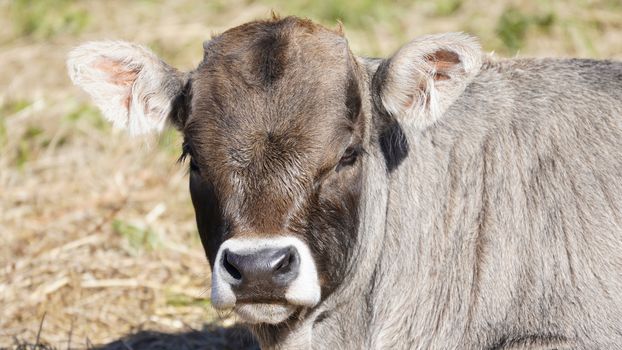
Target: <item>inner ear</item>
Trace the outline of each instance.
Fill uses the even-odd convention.
[[[95,67],[103,72],[105,72],[109,78],[109,82],[116,85],[129,86],[133,84],[137,77],[140,71],[138,68],[129,68],[124,65],[118,61],[106,58],[101,58],[95,63]]]
[[[94,63],[94,67],[104,73],[109,83],[124,89],[123,106],[129,111],[131,99],[131,88],[138,77],[140,70],[139,68],[132,68],[128,67],[121,62],[107,58],[102,58]]]
[[[441,118],[447,109],[464,91],[480,70],[482,62],[482,55],[480,46],[474,38],[461,33],[447,33],[435,35],[425,36],[414,40],[398,50],[389,60],[384,86],[381,87],[380,97],[386,111],[397,118],[401,122],[407,122],[417,129],[422,129],[431,125]]]
[[[449,72],[456,68],[460,66],[461,61],[459,55],[455,52],[448,50],[442,49],[425,56],[426,61],[430,64],[433,70],[433,79],[436,81],[445,80],[449,80],[450,78]]]

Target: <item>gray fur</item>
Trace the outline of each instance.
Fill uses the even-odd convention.
[[[312,344],[313,349],[344,348],[403,349],[621,349],[622,344],[622,63],[588,60],[521,59],[487,63],[458,100],[448,109],[440,122],[425,130],[404,127],[411,153],[386,181],[382,174],[367,184],[368,188],[388,186],[386,210],[386,231],[361,239],[369,250],[382,250],[376,263],[359,266],[375,279],[362,278],[348,286],[354,297],[333,297],[342,301],[330,318],[316,326]],[[367,201],[380,205],[382,198]]]

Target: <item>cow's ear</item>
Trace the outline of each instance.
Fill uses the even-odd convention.
[[[184,74],[169,66],[148,49],[139,45],[117,41],[88,42],[69,52],[67,66],[71,80],[90,95],[105,117],[117,127],[127,129],[131,135],[144,134],[154,131],[161,131],[169,119],[180,128],[178,112],[180,97],[183,97],[187,80]]]
[[[449,33],[436,35],[425,36],[414,40],[397,51],[393,56],[382,63],[376,72],[374,78],[374,88],[385,110],[400,121],[418,128],[424,128],[436,122],[464,90],[469,83],[479,71],[482,63],[482,55],[480,45],[473,37],[460,33]]]

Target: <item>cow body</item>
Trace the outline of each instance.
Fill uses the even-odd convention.
[[[409,153],[387,179],[383,173],[367,184],[372,188],[387,186],[386,194],[380,187],[368,199],[376,218],[384,216],[384,226],[372,234],[375,238],[365,255],[378,257],[367,264],[370,273],[335,297],[335,308],[313,327],[312,348],[520,349],[616,349],[622,344],[622,253],[622,102],[622,63],[583,60],[540,60],[489,61],[464,93],[447,111],[443,121],[423,131],[403,128]],[[491,98],[492,91],[500,98]]]
[[[622,341],[622,63],[590,60],[517,59],[496,61],[479,53],[479,47],[465,36],[438,36],[416,40],[387,60],[373,60],[333,54],[342,48],[340,40],[327,40],[333,49],[329,75],[313,84],[292,85],[296,74],[311,82],[321,65],[304,55],[305,47],[291,31],[270,31],[283,23],[306,31],[302,38],[330,36],[304,21],[289,19],[258,24],[232,33],[236,44],[225,34],[206,46],[206,58],[199,68],[184,79],[174,71],[169,78],[178,82],[165,84],[168,97],[172,86],[193,86],[180,97],[191,97],[185,108],[175,109],[179,98],[165,114],[199,150],[192,154],[191,191],[201,237],[215,274],[212,295],[215,306],[234,307],[249,323],[265,349],[615,349]],[[290,68],[300,58],[308,70],[297,73]],[[326,160],[341,156],[319,146],[345,150],[338,163]],[[274,270],[265,270],[266,257],[278,257]],[[245,37],[260,38],[259,45],[242,46]],[[365,149],[358,158],[352,156],[353,144]],[[312,127],[324,118],[331,127]],[[253,48],[247,56],[236,45]],[[244,275],[269,276],[260,281]],[[272,205],[274,215],[260,211]],[[285,66],[277,64],[282,57],[289,57]],[[331,102],[330,106],[317,106],[322,100]],[[248,77],[260,71],[258,81]],[[285,42],[273,39],[289,35]],[[268,126],[265,138],[260,126]]]

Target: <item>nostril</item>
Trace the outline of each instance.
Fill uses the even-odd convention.
[[[228,273],[235,279],[237,280],[241,280],[242,279],[242,275],[238,268],[236,266],[235,259],[233,259],[230,255],[228,251],[225,251],[223,255],[223,266]]]
[[[277,262],[274,270],[276,271],[280,271],[285,269],[290,265],[292,258],[292,256],[289,252],[285,255],[281,256]]]
[[[259,288],[258,286],[262,285],[266,288],[272,284],[275,286],[287,286],[292,280],[296,278],[299,272],[300,260],[299,254],[295,247],[289,245],[288,247],[270,248],[266,248],[254,251],[249,250],[238,252],[232,251],[228,249],[223,250],[220,266],[223,271],[221,275],[230,285],[234,285],[238,288]]]
[[[292,247],[289,247],[279,256],[274,268],[274,272],[277,274],[285,274],[297,270],[298,262],[299,259],[297,251]]]

